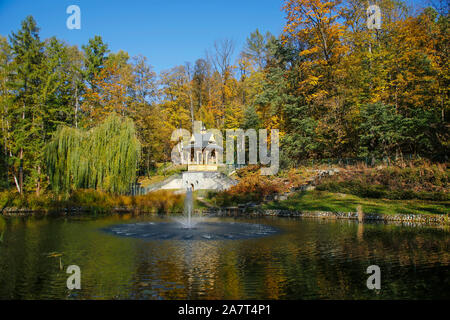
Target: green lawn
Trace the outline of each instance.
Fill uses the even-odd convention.
[[[315,191],[300,192],[283,201],[273,202],[264,205],[263,208],[268,209],[281,209],[303,211],[320,211],[343,212],[356,212],[356,207],[361,204],[363,212],[368,213],[395,214],[447,214],[450,210],[450,201],[443,202],[433,201],[411,200],[397,200],[375,199],[360,198],[356,196],[352,195],[336,193],[332,193],[325,191]]]

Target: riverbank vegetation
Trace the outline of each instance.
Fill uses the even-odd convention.
[[[132,212],[136,214],[145,213],[178,213],[183,212],[184,196],[173,192],[164,190],[151,192],[145,195],[134,196],[118,195],[91,189],[79,189],[67,195],[63,195],[49,192],[38,196],[34,193],[30,193],[19,195],[17,191],[7,192],[0,192],[0,213],[5,214],[11,210],[14,214],[31,211],[34,213],[65,214],[71,214],[86,213],[90,214],[99,213],[124,212]]]
[[[450,177],[450,171],[445,164],[431,164],[427,162],[418,163],[410,162],[408,166],[402,167],[396,166],[392,166],[380,168],[355,168],[343,170],[338,174],[324,178],[317,187],[317,190],[345,193],[367,198],[402,200],[414,199],[425,200],[450,201],[449,187]]]
[[[406,162],[402,161],[385,166],[368,167],[364,164],[339,167],[304,167],[282,171],[275,177],[261,177],[256,166],[238,170],[236,175],[240,182],[228,190],[220,192],[210,192],[206,197],[206,201],[213,206],[221,207],[262,205],[264,209],[285,209],[297,211],[323,211],[356,212],[359,205],[365,212],[395,214],[410,213],[447,214],[450,203],[449,187],[450,177],[450,171],[445,164],[435,164],[423,160]]]

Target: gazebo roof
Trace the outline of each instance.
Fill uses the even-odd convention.
[[[199,150],[205,150],[203,149],[209,150],[213,149],[214,150],[223,150],[223,148],[217,144],[214,140],[214,136],[210,133],[194,133],[189,144],[183,145],[181,149],[188,150],[194,149]],[[212,142],[211,140],[212,137]]]

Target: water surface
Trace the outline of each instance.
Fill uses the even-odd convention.
[[[9,218],[0,220],[0,271],[0,299],[425,299],[450,299],[450,233],[446,228],[374,224],[359,224],[354,221],[332,221],[282,218],[226,219],[209,219],[207,223],[222,222],[255,223],[275,228],[279,231],[269,236],[248,239],[188,240],[177,239],[155,240],[136,237],[123,237],[104,230],[122,224],[171,222],[158,217],[137,217],[113,215],[95,218]],[[366,288],[367,267],[375,264],[381,267],[381,290],[373,291]],[[81,290],[66,289],[67,266],[77,264],[81,269]]]

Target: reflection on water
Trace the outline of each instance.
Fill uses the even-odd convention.
[[[127,215],[91,218],[13,218],[0,221],[0,233],[4,235],[0,243],[0,299],[112,299],[252,299],[415,299],[450,298],[450,239],[448,230],[439,228],[373,224],[361,224],[351,221],[329,221],[280,218],[239,219],[238,222],[263,224],[275,227],[282,231],[269,237],[238,240],[194,240],[190,241],[176,240],[155,241],[114,235],[103,232],[104,228],[124,223],[157,222],[168,222],[156,217],[133,218]],[[70,291],[66,287],[66,267],[72,264],[80,265],[82,289]],[[373,263],[381,267],[381,290],[377,292],[366,289],[367,267]],[[230,219],[214,219],[226,222],[235,221]]]
[[[190,222],[187,228],[185,224],[176,222],[144,222],[114,225],[110,227],[103,229],[106,232],[119,236],[145,239],[150,240],[183,240],[187,241],[192,240],[236,240],[263,237],[275,234],[277,229],[265,224],[251,223],[222,222],[220,221],[205,221],[192,224]]]

